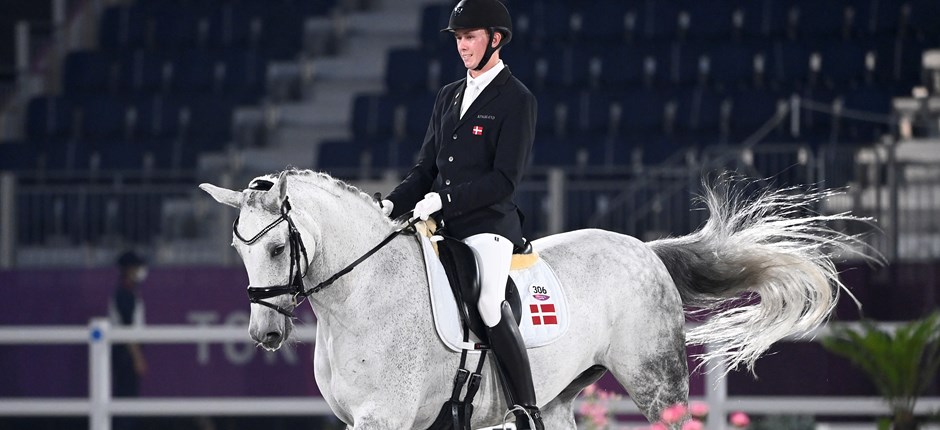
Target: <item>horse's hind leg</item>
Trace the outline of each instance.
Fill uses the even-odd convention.
[[[662,325],[657,329],[645,332],[635,327],[627,333],[622,332],[625,338],[612,343],[605,360],[607,366],[650,422],[658,421],[663,410],[668,407],[677,403],[687,404],[688,400],[688,382],[689,376],[683,328],[681,323],[661,321]]]
[[[573,406],[574,400],[585,387],[593,383],[606,373],[607,369],[602,366],[597,365],[589,368],[583,372],[562,391],[557,397],[541,408],[543,420],[546,429],[576,429],[576,424]]]

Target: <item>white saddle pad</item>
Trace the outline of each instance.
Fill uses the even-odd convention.
[[[554,272],[548,264],[541,258],[530,268],[512,271],[510,275],[516,285],[522,304],[520,330],[527,348],[536,348],[552,343],[565,333],[569,325],[569,312],[564,292]],[[471,343],[464,343],[456,301],[449,284],[445,271],[428,238],[420,236],[422,245],[436,330],[446,346],[455,351],[466,349],[473,351],[473,342],[480,340],[470,333]]]

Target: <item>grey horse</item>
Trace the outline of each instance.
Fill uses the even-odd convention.
[[[804,334],[827,320],[843,288],[829,254],[852,250],[855,238],[826,227],[830,221],[857,219],[847,214],[823,216],[805,210],[828,193],[763,192],[746,200],[736,193],[735,181],[725,177],[707,184],[702,199],[711,213],[706,225],[690,235],[647,242],[609,231],[587,229],[552,235],[532,242],[540,257],[550,264],[564,286],[571,314],[569,330],[554,343],[529,350],[538,401],[547,429],[575,429],[573,403],[580,390],[610,371],[647,418],[654,423],[666,407],[688,401],[687,344],[708,345],[705,361],[750,369],[771,344],[787,336]],[[328,288],[308,297],[318,320],[314,363],[316,382],[326,402],[343,422],[353,429],[424,429],[430,426],[450,392],[459,357],[442,343],[433,326],[426,274],[419,243],[411,237],[398,237]],[[219,202],[239,209],[238,231],[242,237],[259,236],[250,244],[238,239],[232,242],[245,264],[251,286],[282,285],[292,273],[287,222],[266,230],[280,215],[284,200],[289,198],[292,220],[309,257],[302,267],[304,289],[334,275],[398,228],[367,194],[326,174],[294,169],[254,179],[248,190],[236,191],[205,184],[199,186]],[[291,336],[292,320],[273,309],[252,303],[249,328],[250,336],[267,350],[276,350]],[[506,407],[492,363],[484,368],[484,381],[474,403],[473,428],[502,424]],[[704,322],[687,332],[685,306],[705,312]],[[266,301],[289,310],[293,305],[290,296],[278,296]]]

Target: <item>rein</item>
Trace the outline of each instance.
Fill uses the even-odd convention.
[[[281,215],[250,239],[246,239],[237,231],[239,216],[233,222],[233,234],[246,245],[251,245],[282,222],[287,222],[289,230],[289,249],[290,267],[288,284],[263,287],[248,287],[248,294],[250,302],[262,305],[273,309],[289,318],[293,317],[292,310],[311,294],[318,293],[330,286],[336,281],[391,242],[394,238],[411,228],[419,221],[417,217],[411,220],[405,225],[392,232],[379,243],[354,261],[327,279],[308,290],[304,289],[303,280],[307,273],[301,273],[300,257],[303,256],[305,267],[309,268],[308,256],[300,234],[289,215],[291,207],[286,196],[280,210]],[[282,295],[292,295],[290,311],[274,304],[263,300]]]

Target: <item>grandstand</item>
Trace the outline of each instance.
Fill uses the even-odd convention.
[[[207,181],[234,188],[247,185],[249,178],[292,166],[326,171],[372,192],[388,193],[415,161],[438,87],[464,76],[450,35],[440,33],[454,2],[437,0],[52,0],[40,2],[1,1],[0,59],[0,273],[40,270],[103,270],[122,249],[135,248],[151,256],[159,270],[242,269],[229,243],[234,214],[208,201],[195,185]],[[706,217],[690,200],[704,173],[729,169],[775,187],[806,184],[847,188],[847,194],[815,208],[826,213],[846,211],[875,218],[882,232],[865,237],[874,250],[886,256],[892,268],[856,283],[872,315],[888,320],[915,318],[936,307],[937,268],[940,250],[940,3],[935,0],[505,0],[514,20],[514,35],[501,58],[539,100],[538,127],[530,172],[518,194],[529,239],[585,227],[610,229],[645,239],[692,232]],[[912,277],[914,264],[932,268],[927,279]],[[877,292],[878,286],[899,285],[898,293]],[[845,391],[868,393],[872,388],[861,383]]]

